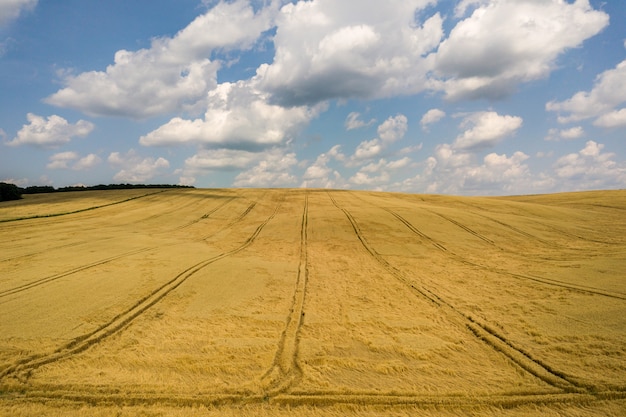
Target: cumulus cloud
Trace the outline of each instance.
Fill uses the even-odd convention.
[[[97,165],[101,162],[101,158],[94,154],[89,154],[81,158],[76,152],[70,151],[53,154],[49,159],[50,162],[47,164],[47,168],[52,169],[62,169],[85,170],[89,169]]]
[[[391,161],[382,158],[376,162],[373,162],[364,166],[348,180],[350,183],[357,186],[376,186],[379,190],[383,186],[388,184],[391,178],[393,172],[407,166],[411,163],[411,159],[407,157],[404,157],[400,159]]]
[[[434,108],[427,111],[423,116],[420,121],[423,130],[427,130],[428,126],[439,121],[445,117],[446,113],[439,109]]]
[[[91,168],[101,163],[102,161],[100,157],[95,154],[91,153],[81,158],[73,165],[72,169],[77,170],[86,170]]]
[[[613,128],[626,127],[626,108],[619,109],[621,110],[612,111],[601,116],[596,119],[593,124],[600,127],[609,128]]]
[[[289,106],[309,105],[334,98],[357,98],[384,97],[399,94],[409,94],[424,90],[426,75],[429,69],[425,56],[438,45],[443,35],[442,18],[438,13],[422,22],[415,21],[416,14],[434,1],[428,0],[396,0],[369,3],[366,8],[359,0],[315,0],[284,5],[277,19],[277,30],[274,40],[276,54],[272,63],[261,65],[257,71],[261,88],[271,93],[274,101]]]
[[[507,193],[517,193],[532,192],[534,185],[534,180],[526,163],[529,156],[519,150],[509,157],[505,154],[490,153],[481,160],[477,158],[476,154],[455,148],[449,144],[441,144],[435,150],[434,154],[422,162],[417,164],[420,172],[414,176],[392,185],[392,188],[402,191],[457,194],[474,194],[483,195]]]
[[[210,171],[235,170],[244,168],[260,158],[262,154],[243,150],[223,149],[213,149],[211,150],[201,150],[195,155],[185,160],[185,168],[194,172]]]
[[[0,3],[0,27],[7,25],[10,22],[18,18],[23,12],[32,11],[37,4],[38,0],[2,0]]]
[[[344,124],[346,130],[352,130],[360,128],[369,126],[376,122],[376,119],[371,119],[367,122],[360,119],[361,115],[357,112],[351,112],[347,117]]]
[[[266,94],[256,89],[247,82],[240,81],[236,83],[223,83],[208,93],[208,107],[203,119],[189,120],[177,117],[153,131],[140,138],[140,144],[147,146],[171,145],[191,143],[217,147],[253,148],[274,146],[288,141],[303,125],[307,123],[321,111],[321,107],[309,108],[304,106],[287,108],[269,103]]]
[[[456,138],[454,145],[456,148],[470,150],[491,147],[498,143],[504,138],[513,134],[522,126],[523,119],[517,116],[501,115],[492,111],[485,111],[483,112],[476,112],[465,116],[460,127],[466,129],[463,133]]]
[[[276,187],[295,186],[297,179],[292,172],[292,168],[298,163],[295,153],[291,152],[285,152],[285,149],[276,148],[271,150],[264,152],[260,161],[253,167],[237,175],[233,184],[235,187]]]
[[[351,159],[352,163],[373,158],[379,155],[391,144],[404,137],[405,134],[408,128],[408,121],[405,115],[399,114],[385,120],[377,129],[378,137],[371,140],[361,142],[357,147]]]
[[[342,186],[344,182],[341,175],[337,170],[330,167],[329,164],[333,161],[338,161],[342,162],[346,160],[345,156],[341,151],[341,145],[335,145],[327,152],[320,154],[312,164],[308,166],[302,178],[303,180],[300,187],[311,188],[315,187],[320,188],[336,188]]]
[[[551,101],[546,104],[546,110],[565,114],[558,117],[558,122],[565,123],[595,118],[594,125],[602,127],[621,127],[626,126],[626,108],[617,109],[618,106],[626,102],[626,59],[612,69],[608,70],[597,76],[591,91],[579,91],[570,98],[561,102]]]
[[[439,46],[434,58],[434,69],[439,78],[431,84],[431,88],[444,91],[448,99],[500,98],[512,93],[517,84],[547,77],[554,68],[556,58],[568,49],[580,46],[583,41],[595,35],[608,25],[609,17],[606,13],[592,9],[588,0],[569,2],[562,0],[549,0],[543,1],[529,0],[469,1],[460,2],[456,10],[457,16],[463,16],[470,5],[473,10],[471,15],[457,23],[448,36]]]
[[[558,159],[554,166],[554,171],[559,180],[559,185],[564,189],[576,189],[580,190],[589,189],[600,189],[618,187],[623,187],[626,182],[626,166],[617,163],[614,159],[616,155],[613,153],[602,153],[604,145],[593,141],[587,141],[585,147],[577,153],[572,153],[564,156]]]
[[[217,84],[216,77],[221,62],[211,60],[211,55],[214,51],[250,48],[263,32],[271,27],[273,16],[276,12],[277,5],[268,6],[255,13],[249,2],[242,0],[231,2],[221,1],[171,38],[154,38],[150,48],[133,51],[121,50],[116,52],[113,63],[103,71],[91,71],[64,77],[65,87],[47,98],[46,102],[58,106],[78,109],[90,115],[124,116],[134,118],[144,118],[183,110],[187,107],[197,105]]]
[[[88,121],[80,120],[75,124],[71,124],[65,119],[57,115],[53,115],[46,118],[28,112],[27,119],[29,124],[23,125],[14,139],[5,144],[9,146],[16,146],[28,144],[42,147],[53,148],[70,142],[73,137],[85,137],[96,127]]]
[[[170,167],[169,161],[161,157],[157,158],[139,156],[133,149],[124,154],[117,152],[113,152],[109,155],[108,160],[109,164],[120,170],[114,175],[114,180],[124,182],[145,182],[159,175],[163,174],[165,169]]]
[[[49,158],[50,162],[48,163],[47,168],[52,169],[69,169],[68,164],[73,161],[79,158],[78,154],[75,152],[70,151],[64,152],[54,154]]]
[[[562,139],[567,140],[577,139],[585,135],[584,129],[580,126],[576,126],[568,129],[553,129],[555,128],[549,130],[545,140],[550,141],[558,141]]]

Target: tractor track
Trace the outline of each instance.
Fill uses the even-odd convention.
[[[126,257],[148,251],[154,249],[155,247],[144,248],[127,252],[88,264],[77,267],[70,270],[33,281],[7,290],[0,291],[0,298],[6,297],[6,296],[24,291],[32,288],[61,278],[70,275],[114,261]]]
[[[0,298],[1,298],[33,288],[59,279],[79,272],[127,257],[141,253],[170,246],[176,245],[176,242],[164,245],[138,249],[83,265],[73,268],[69,270],[46,277],[38,279],[34,281],[8,289],[0,291]],[[248,206],[244,212],[235,219],[212,233],[196,240],[200,242],[205,241],[216,234],[222,231],[230,228],[235,224],[241,221],[254,207],[257,203],[253,202]],[[227,202],[225,202],[200,218],[205,219],[216,211],[224,206]],[[62,247],[75,246],[88,242],[82,242],[77,244],[65,245]],[[106,240],[111,238],[101,239]]]
[[[20,255],[7,257],[0,259],[0,262],[4,262],[27,257],[36,255],[42,253],[64,248],[86,244],[91,244],[95,242],[101,242],[112,239],[112,237],[104,237],[106,238],[95,239],[91,238],[87,240],[80,241],[44,249],[38,251]],[[236,197],[231,197],[200,217],[183,225],[165,231],[153,233],[156,235],[169,233],[186,228],[202,220],[207,219],[217,211],[233,200]],[[144,218],[136,222],[132,222],[132,224],[140,223],[150,219],[151,218]],[[165,213],[159,214],[159,216],[175,212],[175,210],[171,210]],[[116,230],[126,225],[126,224],[115,225]]]
[[[507,275],[519,279],[529,280],[547,285],[565,288],[569,290],[590,295],[598,295],[617,299],[626,300],[626,294],[608,291],[589,286],[572,284],[562,281],[549,278],[525,274],[518,274],[502,269],[490,267],[473,262],[455,253],[446,250],[447,254],[459,262],[474,267],[501,275]],[[384,207],[379,207],[391,214],[404,224],[407,228],[420,237],[424,238],[432,242],[436,247],[443,246],[422,232],[418,230],[407,220],[397,213]]]
[[[273,219],[281,205],[280,201],[270,216],[263,221],[247,239],[238,247],[199,262],[189,267],[164,284],[155,289],[151,293],[139,300],[132,306],[95,330],[87,334],[83,335],[60,347],[50,354],[41,354],[31,356],[11,365],[0,371],[0,380],[12,377],[23,383],[27,381],[32,372],[41,366],[62,360],[80,353],[101,342],[105,339],[119,332],[128,326],[136,319],[181,285],[189,278],[204,268],[213,263],[242,251],[251,245],[266,225]]]
[[[261,377],[262,384],[266,395],[276,395],[285,391],[299,382],[302,378],[303,373],[297,359],[298,353],[301,327],[304,317],[304,304],[306,296],[308,276],[308,261],[307,252],[308,230],[308,195],[305,195],[301,224],[299,262],[297,275],[290,313],[287,317],[285,327],[281,335],[275,357],[271,366]]]
[[[110,203],[85,208],[66,212],[51,213],[47,214],[39,215],[26,216],[17,218],[0,220],[0,224],[3,223],[9,223],[26,220],[37,219],[43,219],[62,216],[71,215],[75,214],[94,210],[111,206],[116,205],[158,194],[166,192],[171,190],[160,190],[158,191],[141,195]],[[51,222],[42,223],[42,224],[51,223]]]
[[[300,235],[300,257],[293,301],[272,367],[262,376],[267,379],[270,374],[279,375],[278,379],[271,380],[263,393],[235,389],[221,392],[184,393],[176,394],[169,392],[126,392],[118,387],[70,385],[26,385],[19,382],[27,380],[31,372],[46,364],[65,359],[84,351],[126,328],[138,317],[203,268],[219,260],[243,250],[252,244],[263,228],[276,214],[280,206],[280,201],[274,211],[248,238],[241,246],[193,265],[94,332],[77,339],[58,349],[50,355],[40,355],[26,359],[7,369],[0,369],[0,399],[14,405],[61,400],[70,404],[96,406],[139,406],[208,407],[257,405],[261,406],[274,405],[287,408],[306,405],[321,407],[344,405],[351,407],[400,407],[411,406],[426,410],[463,410],[478,406],[513,408],[524,406],[571,405],[590,407],[603,401],[626,399],[626,389],[620,388],[597,391],[592,387],[584,387],[516,346],[485,323],[460,311],[421,283],[415,283],[401,270],[392,265],[370,245],[352,214],[338,204],[331,194],[326,193],[335,206],[344,213],[361,245],[378,263],[412,292],[453,313],[453,317],[474,336],[527,372],[531,373],[554,388],[524,392],[507,392],[476,396],[416,394],[412,392],[330,391],[295,390],[288,372],[280,371],[280,362],[285,358],[292,372],[302,372],[297,363],[299,336],[308,275],[307,260],[308,200],[305,196]],[[437,249],[469,265],[489,269],[469,262],[451,252],[415,227],[400,215],[380,206],[423,240],[429,242]],[[229,227],[247,215],[257,203],[252,203]]]
[[[519,367],[546,383],[566,393],[586,393],[587,389],[564,375],[531,356],[519,348],[485,324],[478,321],[460,310],[440,296],[435,292],[421,283],[418,287],[400,270],[390,264],[368,243],[356,221],[349,211],[340,206],[330,194],[328,195],[335,206],[342,211],[350,223],[357,237],[368,253],[388,271],[393,276],[410,289],[412,293],[417,293],[430,301],[452,313],[460,321],[459,325],[464,325],[472,335],[484,342],[496,352],[503,355]]]
[[[419,237],[429,242],[438,249],[460,262],[464,264],[501,275],[507,275],[517,279],[528,280],[551,286],[563,288],[580,293],[591,295],[597,295],[622,300],[626,300],[626,294],[618,292],[609,291],[590,286],[573,284],[554,279],[532,275],[515,273],[502,269],[490,267],[473,262],[449,250],[442,244],[418,229],[406,219],[396,212],[386,207],[375,205],[379,208],[388,212],[401,222],[412,232]],[[494,221],[508,227],[508,225],[495,220]],[[524,233],[511,226],[510,228],[519,232]],[[356,195],[361,201],[365,201]],[[434,214],[438,213],[428,210]],[[457,221],[453,223],[459,225]],[[465,230],[470,228],[463,227]]]
[[[424,209],[427,211],[440,217],[462,229],[474,236],[493,246],[497,246],[494,241],[479,233],[459,222],[451,218],[450,217],[429,209]]]

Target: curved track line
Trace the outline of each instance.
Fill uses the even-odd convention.
[[[505,270],[486,266],[472,262],[461,256],[452,252],[447,253],[461,263],[499,274],[506,275],[521,279],[530,280],[548,285],[555,286],[568,289],[573,291],[619,299],[626,300],[626,295],[617,292],[613,292],[590,286],[573,284],[550,278],[515,273]],[[437,242],[417,229],[407,220],[397,213],[384,207],[380,207],[396,217],[400,221],[410,230],[417,235],[430,241],[437,247],[441,246]]]
[[[447,216],[437,212],[429,209],[424,209],[438,216],[459,227],[476,237],[491,245],[496,246],[494,241],[479,233],[457,221]]]
[[[305,195],[305,200],[301,224],[299,264],[295,288],[290,313],[287,319],[285,328],[281,336],[276,354],[271,367],[261,378],[267,395],[275,395],[285,391],[302,378],[302,370],[297,361],[299,342],[299,335],[304,315],[303,309],[306,295],[308,276],[307,242],[308,226],[308,195]]]
[[[237,253],[249,247],[267,224],[276,214],[281,204],[279,203],[272,214],[256,228],[252,234],[243,244],[236,248],[200,262],[188,268],[166,283],[154,290],[150,294],[138,301],[131,307],[94,331],[75,339],[48,355],[37,355],[23,360],[7,368],[0,372],[0,380],[8,376],[13,376],[22,381],[27,380],[32,371],[44,365],[61,360],[84,351],[128,326],[134,320],[182,284],[189,278],[210,264]]]
[[[444,252],[448,251],[446,247],[429,236],[422,232],[401,216],[395,212],[385,207],[380,207],[394,216],[415,234],[425,240],[429,242],[438,249]]]
[[[487,332],[483,326],[475,326],[476,321],[472,318],[459,310],[450,303],[444,300],[433,291],[422,284],[419,289],[399,270],[391,265],[371,247],[363,235],[354,217],[345,209],[338,205],[332,196],[328,194],[334,205],[345,214],[359,240],[368,252],[386,269],[401,282],[406,285],[414,292],[418,292],[441,307],[445,307],[449,311],[462,320],[473,335],[526,371],[548,384],[567,392],[586,392],[585,388],[566,378],[562,374],[555,371],[518,348],[501,336],[493,337],[496,333]]]
[[[159,248],[163,248],[169,246],[176,245],[176,243],[172,243],[166,245],[151,247],[132,251],[101,260],[85,265],[80,266],[67,271],[43,278],[9,289],[0,292],[0,298],[16,293],[27,290],[75,273],[126,257],[147,251]],[[234,220],[209,235],[197,240],[199,242],[204,241],[214,235],[233,226],[235,224],[240,221],[252,210],[256,203],[252,203],[243,213]],[[207,216],[218,210],[218,209],[227,203],[225,203],[210,212]],[[83,243],[81,243],[66,245],[67,246],[75,246]]]
[[[26,290],[58,279],[84,270],[108,263],[118,259],[133,255],[154,249],[154,247],[150,248],[145,248],[128,252],[85,265],[80,266],[70,270],[40,279],[6,290],[0,292],[0,298]]]
[[[19,218],[9,219],[0,220],[0,223],[5,223],[25,220],[45,218],[56,217],[74,214],[106,207],[123,203],[152,195],[162,193],[170,190],[161,190],[155,192],[149,193],[142,195],[133,197],[123,200],[96,206],[86,208],[68,212],[54,213],[50,214],[29,216]]]
[[[211,210],[200,217],[185,224],[181,226],[175,228],[170,231],[164,232],[161,233],[168,233],[175,230],[178,230],[186,228],[200,221],[208,218],[214,213],[220,209],[233,200],[234,200],[235,197],[230,197],[225,201],[220,204]]]

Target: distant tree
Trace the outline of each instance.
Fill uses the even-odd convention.
[[[18,200],[22,198],[20,188],[14,184],[10,184],[2,182],[0,182],[0,201]]]
[[[46,193],[50,193],[55,192],[55,188],[51,186],[28,186],[30,187],[26,187],[23,191],[24,194],[33,194]]]

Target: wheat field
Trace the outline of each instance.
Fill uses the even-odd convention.
[[[42,194],[0,204],[0,415],[189,416],[498,415],[626,415],[626,190],[490,198],[300,189],[137,189]]]

